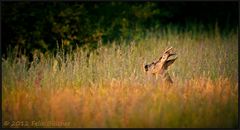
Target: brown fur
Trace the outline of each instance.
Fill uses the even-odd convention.
[[[157,80],[160,79],[164,80],[162,81],[167,81],[169,83],[173,83],[173,82],[168,72],[167,71],[168,67],[172,64],[174,63],[174,61],[178,58],[176,57],[173,59],[168,59],[172,56],[177,54],[172,52],[172,47],[171,47],[167,49],[166,49],[162,55],[158,60],[144,66],[145,72],[148,72],[146,73],[151,74],[155,76]]]

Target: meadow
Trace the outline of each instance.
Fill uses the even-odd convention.
[[[85,127],[108,127],[112,128],[139,127],[178,128],[234,128],[238,127],[238,33],[235,29],[222,35],[216,26],[214,30],[208,31],[204,31],[199,29],[180,32],[176,29],[168,28],[164,30],[156,32],[148,32],[146,36],[128,44],[123,41],[119,45],[118,42],[107,45],[101,45],[94,51],[89,54],[86,47],[78,48],[64,55],[64,50],[59,49],[55,56],[50,53],[45,53],[35,52],[33,61],[30,64],[26,56],[22,55],[17,57],[14,49],[9,51],[10,56],[6,59],[2,59],[2,115],[3,127]],[[146,75],[143,70],[144,64],[150,63],[154,60],[159,58],[163,51],[171,46],[175,49],[178,57],[174,64],[169,67],[169,73],[172,78],[174,83],[172,85],[162,84],[154,84],[148,80]]]

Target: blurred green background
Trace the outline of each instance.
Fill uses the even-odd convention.
[[[214,30],[216,23],[221,34],[221,36],[238,25],[238,2],[66,2],[68,1],[60,2],[26,2],[8,2],[6,1],[2,3],[2,51],[3,57],[6,57],[9,49],[17,46],[19,53],[24,53],[30,57],[36,48],[42,52],[56,52],[57,48],[64,48],[66,49],[87,46],[91,50],[97,48],[101,44],[110,44],[113,42],[123,43],[122,41],[129,43],[132,41],[137,41],[146,36],[146,32],[152,31],[156,31],[160,32],[170,26],[174,26],[178,33],[186,31],[193,30],[196,26],[203,30]]]

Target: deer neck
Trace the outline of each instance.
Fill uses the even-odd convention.
[[[168,72],[167,71],[163,71],[160,73],[156,73],[154,74],[156,78],[157,79],[161,79],[168,82],[172,83],[173,82]]]

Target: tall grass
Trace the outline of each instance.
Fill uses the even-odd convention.
[[[101,46],[89,54],[84,48],[80,48],[64,55],[64,50],[59,50],[55,56],[49,53],[43,54],[37,51],[34,54],[34,58],[29,68],[27,58],[23,54],[20,58],[13,54],[6,59],[2,59],[3,89],[2,102],[3,115],[2,120],[11,123],[5,123],[4,127],[171,127],[237,127],[238,97],[237,86],[238,88],[238,55],[237,32],[233,31],[221,36],[217,27],[211,32],[205,32],[200,30],[180,32],[169,27],[169,29],[156,32],[148,32],[147,36],[138,41],[132,41],[130,45],[126,45],[124,41],[120,44],[112,43],[111,45]],[[149,63],[158,58],[165,49],[171,46],[177,51],[178,58],[173,65],[169,67],[169,72],[175,83],[170,86],[163,84],[154,84],[146,78],[148,78],[143,71],[143,64]],[[31,121],[38,121],[42,122],[51,121],[59,122],[64,121],[69,123],[68,125],[44,124],[35,124]],[[25,121],[16,125],[13,121]]]

